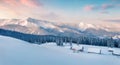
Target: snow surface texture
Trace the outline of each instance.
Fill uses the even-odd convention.
[[[28,43],[23,41],[7,37],[1,36],[0,37],[0,65],[120,65],[120,57],[118,56],[114,56],[110,54],[105,50],[104,49],[107,49],[108,51],[108,48],[102,47],[96,47],[98,48],[102,48],[104,51],[105,54],[99,55],[101,54],[97,54],[89,53],[85,52],[73,53],[73,51],[69,49],[69,45],[64,46],[66,47],[61,47],[57,46],[53,43],[49,43],[41,45],[31,44]],[[90,48],[95,46],[93,46],[81,45],[84,46],[86,51],[88,47]],[[76,47],[74,44],[74,48],[77,48],[77,44]]]

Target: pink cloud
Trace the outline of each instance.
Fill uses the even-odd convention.
[[[22,6],[22,5],[30,7],[38,7],[43,5],[38,1],[40,0],[0,0],[1,2],[11,6]]]
[[[24,5],[31,7],[38,7],[42,5],[39,1],[38,3],[38,0],[20,0],[20,2]]]
[[[8,4],[6,5],[17,6],[19,4],[18,1],[19,0],[1,0],[2,2]]]
[[[84,7],[85,12],[86,11],[90,11],[94,10],[95,7],[92,5],[88,5]]]

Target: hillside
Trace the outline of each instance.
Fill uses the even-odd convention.
[[[83,52],[77,53],[73,53],[73,51],[69,49],[69,46],[61,47],[55,45],[57,44],[53,43],[48,43],[41,45],[34,44],[30,44],[26,42],[22,41],[12,38],[8,37],[0,36],[0,65],[120,65],[120,57],[111,55],[112,54],[101,54],[103,55],[97,54],[87,53]],[[89,47],[93,47],[95,46],[88,46],[84,45],[87,49]],[[95,47],[98,48],[107,49],[106,47]]]

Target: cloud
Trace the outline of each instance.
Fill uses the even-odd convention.
[[[20,0],[20,2],[24,5],[31,7],[38,7],[43,5],[38,1],[40,0]]]
[[[21,6],[34,7],[38,7],[43,6],[39,0],[1,0],[0,2],[6,4],[6,5],[15,6]]]
[[[112,22],[116,22],[120,23],[120,19],[114,19],[112,20],[105,20],[103,21]]]
[[[102,4],[101,9],[107,10],[106,9],[114,8],[115,6],[116,5],[108,4]]]
[[[0,5],[0,10],[4,10],[7,9],[7,8]]]
[[[41,17],[46,18],[52,20],[56,20],[60,18],[60,15],[55,13],[56,12],[50,12],[45,14]]]
[[[107,11],[104,11],[100,12],[100,14],[109,14],[109,12]]]
[[[41,4],[40,0],[0,0],[0,14],[1,18],[22,18],[31,16],[32,18],[32,16],[37,18],[38,17],[41,15],[43,15],[43,13],[49,11],[47,10],[43,7],[43,4]],[[3,15],[4,14],[6,15]]]
[[[95,9],[95,6],[92,5],[88,5],[84,7],[84,10],[87,11],[91,11]]]
[[[103,11],[99,13],[107,14],[105,13],[109,14],[108,13],[106,10],[114,8],[120,6],[120,4],[100,4],[102,5],[97,6],[99,5],[87,5],[83,7],[83,10],[86,11],[94,11],[98,10],[99,11]]]
[[[118,4],[116,5],[120,7],[120,4]]]
[[[19,5],[18,0],[2,0],[0,1],[6,4],[11,6],[15,6],[16,5],[17,7],[18,3]]]

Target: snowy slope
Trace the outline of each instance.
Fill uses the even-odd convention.
[[[69,46],[63,47],[59,47],[52,43],[45,44],[41,45],[30,44],[26,42],[11,38],[2,36],[0,36],[0,65],[120,65],[120,57],[109,55],[104,55],[103,53],[103,55],[87,53],[83,52],[82,54],[82,52],[78,53],[73,53],[73,51],[69,50]],[[75,44],[74,47],[76,47]],[[89,46],[91,47],[92,47],[94,46]],[[87,47],[88,47],[88,46],[84,46]]]
[[[105,26],[98,25],[92,24],[81,22],[79,24],[79,28],[83,31],[84,31],[91,28],[91,29],[100,30],[100,29],[106,31],[110,32],[108,31],[110,31],[109,28],[108,28]]]

